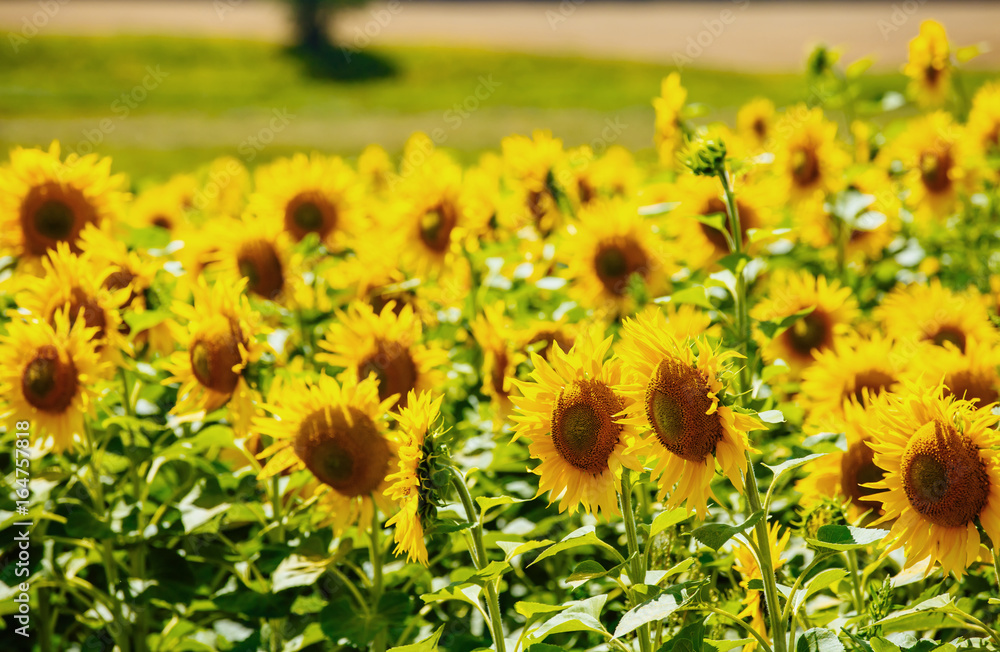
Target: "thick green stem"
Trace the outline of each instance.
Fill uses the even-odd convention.
[[[370,557],[373,570],[373,580],[371,590],[371,613],[378,613],[383,590],[383,554],[380,534],[381,530],[378,509],[374,507],[370,535]],[[376,652],[384,652],[387,646],[387,629],[382,629],[376,635],[372,648]]]
[[[736,314],[736,325],[738,336],[738,349],[743,358],[743,363],[740,370],[740,391],[741,401],[744,405],[749,397],[752,379],[749,364],[749,351],[750,327],[748,314],[746,281],[743,265],[737,265],[735,302]],[[730,232],[732,236],[729,240],[733,254],[743,254],[743,238],[739,213],[735,195],[725,170],[719,170],[718,176],[723,187],[726,201]]]
[[[474,505],[463,475],[457,468],[450,467],[453,483],[461,499],[469,521],[473,524],[472,533],[475,550],[470,552],[477,570],[484,568],[488,563],[483,537],[483,529],[481,520],[477,516]],[[486,582],[488,608],[491,622],[491,632],[497,652],[505,652],[505,642],[497,588],[495,582],[499,580],[491,580]]]
[[[770,535],[767,525],[767,514],[755,524],[755,535],[759,550],[759,564],[761,572],[767,609],[771,626],[771,633],[774,644],[774,652],[785,652],[784,620],[778,598],[777,584],[771,552]],[[753,467],[749,452],[745,455],[747,463],[746,490],[747,498],[751,514],[761,510],[760,498]]]
[[[634,587],[645,582],[644,556],[640,552],[638,541],[635,517],[631,496],[632,492],[631,471],[627,468],[623,468],[622,474],[620,499],[626,533],[629,556],[629,575],[633,587],[630,598],[633,606],[637,606],[638,601]],[[641,652],[648,652],[651,648],[648,624],[643,624],[638,631],[638,636]]]

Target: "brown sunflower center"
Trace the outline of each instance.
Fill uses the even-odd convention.
[[[244,362],[239,345],[243,342],[238,327],[234,327],[227,319],[220,317],[214,319],[195,336],[191,345],[189,355],[193,373],[202,385],[218,393],[229,394],[235,390],[241,374],[233,368]]]
[[[362,380],[374,373],[378,381],[378,391],[380,400],[385,400],[395,394],[399,395],[397,407],[405,407],[408,392],[415,388],[418,376],[418,370],[408,347],[398,342],[378,341],[374,352],[364,359],[358,366],[358,380]]]
[[[925,187],[929,192],[937,194],[947,191],[951,187],[950,172],[952,162],[950,153],[946,152],[939,154],[932,152],[922,152],[920,161],[921,178]]]
[[[979,407],[997,402],[1000,395],[990,373],[978,373],[969,369],[963,369],[950,374],[945,378],[946,392],[961,399],[976,400]]]
[[[814,351],[832,346],[833,342],[833,330],[831,320],[828,314],[817,307],[810,313],[801,318],[785,331],[784,338],[790,349],[802,358],[811,359]]]
[[[854,392],[846,393],[845,398],[853,397],[861,405],[868,405],[868,397],[876,397],[895,383],[895,378],[889,373],[879,369],[869,369],[859,372],[854,379]]]
[[[604,241],[599,246],[594,258],[594,269],[605,290],[616,296],[624,296],[627,291],[629,278],[636,273],[645,278],[647,274],[648,258],[642,246],[634,239],[630,237],[616,237]]]
[[[586,177],[580,176],[577,181],[577,188],[581,204],[584,205],[589,204],[597,195],[597,191],[591,183]]]
[[[87,223],[95,223],[97,219],[96,211],[81,191],[71,186],[63,186],[53,181],[31,188],[22,202],[20,212],[20,222],[26,249],[33,255],[42,255],[61,241],[69,242],[72,250],[77,254],[76,237]]]
[[[424,213],[420,218],[419,231],[422,242],[435,253],[442,254],[448,250],[452,232],[458,222],[456,208],[449,202],[444,202]]]
[[[100,340],[105,337],[107,322],[107,314],[96,298],[79,286],[75,286],[71,289],[69,298],[64,304],[55,307],[50,317],[50,323],[55,325],[55,312],[63,308],[67,308],[71,327],[81,315],[86,328],[98,328],[97,332],[93,336],[92,340]]]
[[[576,380],[564,387],[559,394],[552,415],[551,430],[554,444],[561,457],[576,468],[596,475],[608,469],[608,461],[615,447],[619,443],[622,426],[613,422],[614,415],[625,408],[620,399],[606,384],[596,380]]]
[[[910,505],[927,520],[942,527],[963,527],[974,520],[985,508],[990,489],[990,480],[983,460],[975,443],[959,432],[950,424],[936,420],[925,424],[910,438],[901,460],[902,485]]]
[[[45,412],[56,414],[64,412],[71,404],[78,387],[77,370],[71,358],[63,359],[58,349],[52,345],[43,345],[37,350],[34,358],[26,365],[21,378],[21,386],[24,397],[34,407]]]
[[[285,228],[296,240],[300,240],[310,233],[318,233],[322,239],[337,227],[338,213],[336,207],[321,193],[313,191],[307,191],[298,194],[287,203],[285,211],[284,224]]]
[[[105,288],[113,292],[115,292],[131,286],[136,277],[128,268],[120,267],[108,275],[103,284]],[[126,299],[119,308],[124,308],[129,307],[137,297],[134,286]]]
[[[245,241],[240,247],[237,253],[237,262],[239,271],[248,281],[248,289],[266,299],[274,299],[279,295],[284,286],[284,270],[277,252],[273,244],[262,238]]]
[[[962,330],[954,326],[944,325],[931,335],[926,338],[930,340],[935,344],[939,346],[944,346],[945,342],[950,342],[960,351],[964,353],[966,344],[966,335]]]
[[[348,407],[343,410],[338,410],[325,407],[304,418],[294,439],[293,450],[315,477],[347,497],[363,496],[373,493],[383,481],[389,466],[391,454],[389,446],[371,418],[358,408]]]
[[[157,214],[150,219],[151,224],[156,227],[168,230],[172,230],[173,226],[173,220],[169,217],[163,214]]]
[[[528,346],[543,358],[548,359],[554,344],[558,344],[563,351],[568,351],[572,346],[573,340],[560,331],[554,331],[544,330],[536,333],[529,342]]]
[[[688,461],[703,462],[708,455],[715,454],[716,446],[723,436],[723,425],[717,412],[707,414],[712,405],[708,383],[701,371],[673,358],[666,358],[659,363],[647,386],[645,398],[645,407],[648,420],[662,445],[672,453]]]
[[[814,184],[820,179],[821,173],[819,159],[814,147],[809,146],[797,147],[792,153],[791,158],[791,168],[793,180],[797,186],[804,188],[808,188]]]
[[[879,481],[884,477],[885,471],[873,463],[874,451],[863,441],[856,441],[849,446],[841,461],[841,478],[843,490],[855,504],[863,509],[871,509],[878,512],[881,505],[880,501],[865,500],[868,496],[879,491],[862,485]]]
[[[752,130],[757,137],[762,140],[766,139],[767,133],[767,124],[765,120],[761,117],[757,117],[752,124]]]

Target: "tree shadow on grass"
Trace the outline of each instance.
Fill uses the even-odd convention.
[[[362,82],[393,77],[398,74],[398,68],[394,61],[375,53],[369,51],[330,45],[314,48],[296,46],[288,48],[288,53],[301,62],[307,75],[315,79],[349,82]]]

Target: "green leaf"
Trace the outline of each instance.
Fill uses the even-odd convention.
[[[823,457],[827,453],[821,453],[804,456],[804,457],[791,459],[776,466],[762,465],[772,471],[774,477],[771,482],[769,492],[773,492],[778,482],[784,474],[804,465],[812,461]]]
[[[526,618],[530,618],[536,614],[551,613],[562,611],[569,607],[566,605],[551,605],[539,603],[519,601],[515,605],[515,611]]]
[[[457,583],[433,592],[421,595],[421,599],[427,604],[452,600],[464,602],[473,606],[483,613],[484,617],[488,617],[483,610],[479,600],[483,592],[483,588],[477,584],[469,583]]]
[[[657,585],[666,578],[686,571],[697,562],[694,557],[688,557],[669,569],[665,570],[651,570],[647,571],[644,583],[651,586]]]
[[[329,562],[325,559],[319,560],[306,558],[293,554],[281,561],[281,562],[271,575],[272,583],[272,592],[276,593],[292,587],[313,585],[316,581],[326,570]]]
[[[534,540],[523,542],[501,541],[497,541],[497,546],[501,548],[505,553],[505,560],[509,562],[516,556],[544,546],[550,545],[555,542],[547,539],[541,540]]]
[[[757,415],[764,423],[782,423],[786,421],[783,414],[780,410],[774,409],[776,410],[769,410],[757,413]]]
[[[956,50],[956,59],[961,63],[966,63],[974,58],[979,56],[985,52],[989,51],[988,45],[984,43],[980,43],[962,47]]]
[[[171,313],[166,310],[148,310],[141,312],[127,311],[122,314],[123,319],[130,328],[130,332],[136,334],[145,331],[166,321],[172,317]]]
[[[841,551],[862,548],[877,542],[889,534],[888,530],[872,528],[862,528],[840,525],[825,525],[819,528],[816,539],[807,539],[808,542],[816,546]]]
[[[705,215],[692,215],[692,217],[701,223],[711,227],[721,232],[722,231],[726,230],[726,224],[728,220],[728,215],[724,212],[718,212]]]
[[[801,319],[814,311],[815,306],[810,306],[799,311],[791,315],[775,320],[760,322],[758,325],[765,337],[771,340]]]
[[[426,638],[411,644],[400,646],[392,647],[386,652],[435,652],[438,648],[438,644],[444,629],[443,625],[436,630],[436,631]]]
[[[715,307],[711,302],[708,297],[705,287],[700,285],[696,285],[680,290],[676,291],[669,295],[671,303],[680,304],[690,304],[699,306],[713,311]]]
[[[803,589],[797,592],[793,600],[793,614],[796,613],[801,606],[808,598],[822,590],[846,578],[848,574],[846,570],[838,568],[831,568],[820,572],[811,579],[807,581]]]
[[[619,552],[614,548],[599,538],[595,533],[595,529],[593,525],[588,525],[578,529],[568,535],[558,543],[551,546],[542,552],[529,566],[533,565],[560,552],[570,549],[586,545],[592,545],[606,549],[621,561],[624,561]]]
[[[169,245],[171,238],[169,231],[158,227],[152,227],[142,228],[132,227],[125,225],[125,240],[133,249],[161,249]]]
[[[498,506],[526,502],[528,499],[521,499],[508,496],[483,496],[475,498],[480,508],[481,512],[480,518],[485,522],[486,512],[490,509]]]
[[[680,205],[680,202],[665,202],[661,203],[642,206],[638,208],[638,214],[644,216],[653,216],[668,213]]]
[[[588,580],[604,576],[609,572],[601,564],[593,560],[585,560],[575,566],[572,573],[567,579],[568,582],[577,582],[583,580]]]
[[[703,620],[698,620],[683,627],[660,647],[656,652],[701,652],[704,643],[705,627]]]
[[[505,561],[491,561],[486,567],[473,573],[466,581],[484,585],[488,582],[493,581],[512,569],[511,565]]]
[[[525,652],[564,652],[565,649],[563,647],[551,645],[543,643],[537,643],[527,647]]]
[[[326,638],[321,626],[318,622],[310,622],[299,635],[285,642],[282,648],[282,652],[297,652],[308,647],[325,640]]]
[[[758,510],[748,519],[742,523],[736,526],[732,526],[715,523],[702,526],[694,530],[692,534],[699,542],[717,551],[730,539],[737,534],[742,533],[756,524],[764,515],[763,510]]]
[[[651,538],[656,536],[667,529],[693,516],[684,508],[677,508],[672,510],[662,512],[655,517],[651,523],[649,537]]]
[[[620,638],[649,622],[660,621],[666,618],[683,604],[685,596],[674,593],[666,593],[654,599],[641,604],[624,614],[614,632],[614,638]]]
[[[609,634],[600,621],[600,614],[607,599],[608,595],[599,595],[581,601],[571,602],[564,611],[557,614],[526,635],[527,643],[538,643],[551,634],[574,631],[589,631],[605,635]]]
[[[715,640],[705,639],[704,643],[713,647],[719,652],[727,652],[733,649],[755,641],[757,639],[749,638],[742,638],[744,639],[722,640]]]
[[[766,383],[776,377],[786,373],[791,369],[788,365],[777,361],[776,363],[766,366],[761,373],[761,380]]]
[[[855,79],[861,76],[864,72],[868,70],[874,62],[874,57],[870,56],[865,56],[853,62],[846,67],[844,75],[848,79]]]
[[[929,611],[949,611],[953,606],[953,597],[947,594],[941,594],[924,601],[909,609],[904,610],[892,613],[872,625],[887,625],[900,620],[919,613]]]
[[[335,642],[342,638],[346,638],[354,645],[366,650],[377,633],[388,628],[393,629],[402,629],[411,610],[411,599],[406,593],[394,591],[385,594],[380,598],[377,611],[367,613],[355,611],[353,603],[346,597],[331,603],[320,612],[320,623],[323,633]]]
[[[796,643],[796,652],[845,652],[844,646],[834,632],[825,628],[813,628],[803,633]]]
[[[725,256],[718,261],[718,264],[737,276],[751,259],[751,257],[745,253],[737,253],[733,252]]]

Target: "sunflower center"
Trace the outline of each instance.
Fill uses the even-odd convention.
[[[921,154],[920,162],[921,178],[926,189],[933,193],[941,193],[947,191],[951,184],[949,174],[952,163],[950,154],[946,152],[940,155],[932,152],[925,152]]]
[[[420,219],[419,230],[421,239],[428,248],[439,254],[445,253],[450,243],[451,234],[457,223],[457,217],[455,209],[450,203],[444,202],[424,213]]]
[[[659,363],[647,386],[645,398],[645,405],[647,417],[661,444],[672,453],[688,461],[701,462],[709,455],[715,453],[716,446],[723,436],[723,426],[717,411],[707,415],[712,406],[708,382],[700,370],[668,357]]]
[[[229,394],[235,390],[241,374],[233,369],[244,361],[239,346],[242,339],[229,321],[222,316],[214,319],[196,335],[190,348],[190,361],[194,375],[202,385],[218,393]]]
[[[794,323],[785,333],[786,342],[795,353],[804,358],[811,359],[813,352],[818,349],[827,348],[832,345],[833,333],[829,316],[823,311],[817,308]]]
[[[61,241],[69,241],[74,252],[79,252],[75,242],[76,237],[86,223],[96,223],[97,217],[93,207],[82,192],[71,186],[64,187],[54,181],[31,188],[22,202],[20,212],[20,222],[26,248],[32,255],[42,255]]]
[[[964,353],[966,344],[966,337],[963,331],[955,327],[946,325],[937,330],[932,336],[927,338],[933,341],[933,343],[939,346],[944,346],[945,342],[950,342],[960,351]]]
[[[996,402],[1000,396],[989,375],[982,374],[966,369],[949,374],[945,379],[946,391],[960,399],[977,400],[979,407]]]
[[[910,439],[901,459],[902,485],[911,506],[928,521],[942,527],[963,527],[974,520],[985,507],[990,489],[990,480],[983,460],[975,443],[955,429],[951,424],[936,420],[923,425]]]
[[[616,296],[623,296],[627,293],[629,279],[635,272],[646,278],[648,260],[645,252],[640,244],[631,237],[616,237],[605,241],[600,244],[594,258],[594,269],[605,290]]]
[[[62,413],[70,406],[78,388],[77,371],[71,358],[62,359],[57,348],[51,345],[44,345],[37,350],[35,356],[26,366],[22,374],[21,385],[24,397],[34,408],[51,413]]]
[[[164,229],[169,230],[173,229],[173,221],[168,217],[162,214],[157,214],[149,221],[153,226]]]
[[[537,332],[528,344],[528,348],[533,348],[537,354],[546,359],[549,359],[549,355],[552,350],[554,344],[558,344],[563,351],[568,351],[572,346],[572,340],[563,333],[559,331],[550,331],[546,330]]]
[[[285,228],[296,240],[300,240],[310,233],[318,233],[322,238],[329,234],[337,225],[338,215],[336,207],[332,204],[320,193],[313,191],[306,191],[295,196],[286,205],[284,222]]]
[[[805,188],[811,186],[819,180],[821,174],[818,156],[812,147],[799,147],[792,152],[791,159],[791,169],[794,182],[799,186]]]
[[[872,509],[878,511],[881,505],[879,501],[865,500],[868,496],[879,491],[862,485],[879,481],[885,476],[885,471],[873,463],[874,451],[863,441],[856,441],[849,446],[841,461],[841,478],[843,490],[851,499],[854,503],[863,509]]]
[[[613,421],[614,416],[624,408],[620,398],[605,384],[596,380],[575,380],[561,390],[552,414],[551,430],[554,444],[561,457],[576,468],[597,475],[608,469],[608,460],[620,440],[621,426]]]
[[[767,125],[763,118],[758,117],[753,121],[752,125],[752,129],[755,134],[758,138],[762,140],[766,138],[767,132]]]
[[[855,377],[854,389],[853,393],[848,394],[844,397],[846,398],[852,395],[859,405],[867,405],[869,396],[874,397],[880,394],[895,382],[895,378],[887,372],[877,369],[870,369],[858,373]]]
[[[596,190],[587,178],[580,176],[577,181],[577,187],[581,204],[584,205],[588,204],[598,195]]]
[[[397,342],[377,341],[375,352],[363,360],[358,366],[358,381],[362,380],[374,373],[378,381],[378,391],[380,400],[385,400],[395,394],[399,395],[397,407],[405,407],[407,394],[415,388],[418,375],[418,371],[410,352],[409,348]]]
[[[132,284],[136,277],[131,271],[122,267],[108,275],[103,284],[106,289],[115,292],[128,287]],[[134,286],[125,301],[118,307],[123,308],[129,307],[137,297]]]
[[[284,285],[284,271],[277,252],[272,244],[264,239],[259,238],[245,241],[237,252],[237,262],[240,273],[248,280],[248,289],[266,299],[273,299],[279,295]]]
[[[325,407],[312,413],[303,420],[296,435],[293,446],[294,452],[317,478],[341,494],[350,497],[369,495],[378,489],[388,469],[391,455],[388,443],[380,433],[374,421],[360,409],[353,407],[337,410]]]
[[[87,328],[98,328],[92,339],[99,340],[105,337],[107,322],[107,316],[104,310],[95,297],[90,295],[82,287],[74,286],[70,292],[69,300],[61,306],[57,306],[56,310],[60,308],[67,308],[71,327],[81,315]],[[54,309],[49,321],[54,325],[55,310]]]

